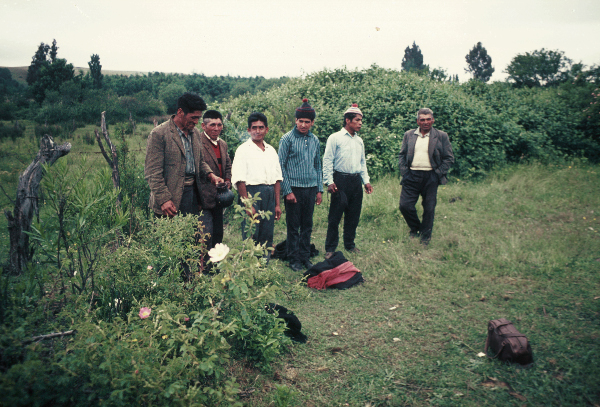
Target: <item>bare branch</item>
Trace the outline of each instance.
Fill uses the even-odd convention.
[[[57,337],[61,337],[70,335],[74,335],[76,332],[76,330],[71,330],[69,331],[54,333],[43,335],[33,337],[22,342],[24,343],[28,343],[42,340],[49,339]]]

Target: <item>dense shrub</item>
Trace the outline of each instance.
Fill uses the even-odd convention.
[[[321,140],[323,148],[328,136],[341,128],[343,111],[353,102],[357,103],[365,115],[361,132],[365,145],[370,173],[375,176],[397,171],[397,156],[404,132],[416,126],[416,111],[422,107],[429,107],[435,112],[435,127],[448,133],[453,146],[456,161],[450,173],[465,177],[480,176],[497,166],[526,159],[547,159],[568,154],[585,155],[592,158],[598,155],[598,143],[586,134],[581,126],[582,116],[569,97],[562,101],[557,93],[561,89],[513,89],[510,85],[498,83],[487,85],[479,81],[470,81],[464,84],[437,81],[424,76],[402,73],[373,66],[369,69],[350,71],[346,69],[326,70],[309,75],[303,79],[292,79],[278,88],[252,95],[248,94],[220,104],[219,108],[225,112],[231,112],[231,125],[240,131],[247,127],[245,120],[251,111],[262,111],[268,116],[270,130],[265,140],[277,147],[280,137],[292,128],[294,109],[301,104],[301,98],[306,97],[318,113],[313,131]],[[565,131],[569,131],[569,137],[565,137]]]
[[[4,139],[8,139],[9,138],[13,140],[13,141],[20,137],[22,137],[26,129],[26,127],[16,121],[14,125],[6,125],[0,122],[0,141]]]
[[[0,405],[53,405],[132,405],[137,404],[168,405],[237,405],[237,383],[228,373],[231,359],[244,359],[264,368],[283,351],[289,340],[284,334],[285,324],[264,310],[264,304],[273,301],[276,288],[284,279],[274,268],[265,268],[261,258],[267,252],[250,239],[214,260],[213,275],[200,274],[205,250],[201,224],[195,216],[140,221],[137,233],[125,236],[122,231],[128,220],[126,195],[120,208],[116,203],[117,192],[112,189],[109,171],[94,172],[84,165],[78,169],[61,160],[50,169],[43,182],[45,204],[32,234],[36,255],[31,266],[21,278],[0,275],[0,372]],[[31,337],[52,332],[68,332],[67,336],[39,341]],[[183,269],[192,270],[192,278],[188,281],[181,279]],[[248,221],[253,227],[260,219],[256,215]],[[237,214],[245,214],[245,208],[236,206]]]

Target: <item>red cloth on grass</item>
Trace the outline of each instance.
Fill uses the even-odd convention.
[[[325,289],[333,285],[344,282],[353,277],[356,273],[361,272],[352,264],[354,263],[348,261],[332,269],[321,272],[319,275],[312,277],[307,280],[307,284],[310,288],[321,289]]]

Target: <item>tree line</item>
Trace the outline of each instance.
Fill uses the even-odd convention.
[[[100,111],[107,111],[107,116],[111,122],[125,120],[131,115],[134,119],[139,120],[152,116],[170,114],[175,111],[177,97],[186,91],[198,92],[209,102],[235,97],[248,92],[262,91],[286,82],[290,78],[284,77],[268,79],[261,76],[252,77],[214,76],[210,77],[203,74],[174,74],[158,72],[150,72],[146,75],[103,75],[99,54],[91,54],[88,73],[76,72],[72,64],[58,56],[59,48],[55,40],[50,44],[40,43],[32,58],[27,74],[27,86],[23,86],[13,79],[9,69],[5,68],[0,69],[0,120],[32,119],[40,123],[51,124],[74,121],[81,124],[97,122]]]
[[[252,94],[285,84],[291,78],[266,79],[262,77],[247,78],[227,76],[206,76],[202,74],[174,74],[150,71],[147,75],[103,75],[99,54],[92,54],[88,63],[89,71],[75,73],[75,67],[57,55],[59,48],[55,40],[50,44],[41,43],[33,55],[27,74],[27,86],[23,86],[13,79],[9,70],[5,68],[0,69],[0,120],[32,119],[43,125],[61,125],[72,128],[99,121],[99,112],[106,111],[107,120],[112,124],[130,119],[142,120],[174,113],[177,97],[186,91],[198,93],[209,103],[220,102],[246,94]],[[586,88],[585,83],[593,87],[600,82],[600,66],[587,67],[580,62],[576,64],[561,51],[541,49],[516,55],[504,71],[509,75],[504,85],[514,88],[534,89],[539,88],[555,88],[568,83],[579,85],[579,93],[569,90],[577,106],[583,100],[593,99],[586,103],[590,123],[595,123],[593,114],[596,107],[597,92]],[[405,48],[401,72],[417,74],[434,80],[459,84],[458,75],[449,75],[443,67],[431,68],[426,64],[420,47],[415,42]],[[474,87],[468,83],[474,81],[487,83],[495,71],[491,56],[479,41],[465,56],[466,65],[465,72],[471,73],[472,79],[462,86]],[[0,138],[21,134],[18,128],[5,127],[0,132]]]

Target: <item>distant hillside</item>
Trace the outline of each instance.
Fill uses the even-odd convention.
[[[10,71],[13,79],[25,85],[27,84],[26,79],[29,66],[25,66],[21,67],[0,67],[1,68],[8,68]],[[102,74],[107,75],[124,75],[128,76],[135,75],[147,75],[147,72],[135,71],[126,71],[106,70],[102,69]],[[76,76],[80,70],[84,72],[84,74],[89,71],[89,67],[74,67]]]

